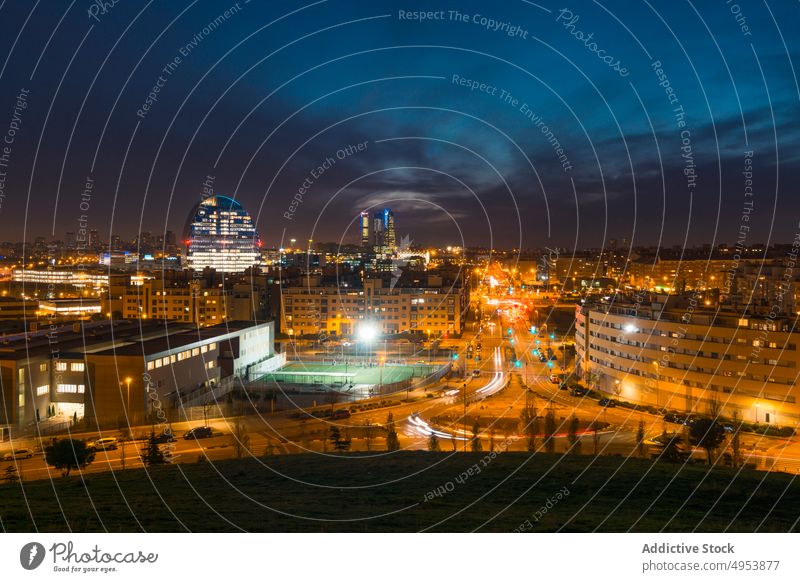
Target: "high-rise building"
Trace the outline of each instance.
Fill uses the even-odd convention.
[[[369,212],[364,211],[360,213],[359,221],[359,225],[361,237],[361,247],[368,247],[370,244]]]
[[[99,236],[99,233],[97,229],[93,229],[89,231],[88,248],[91,250],[100,250],[102,247]]]
[[[187,256],[189,267],[198,271],[209,267],[221,272],[241,272],[258,263],[260,259],[260,249],[261,243],[251,216],[244,210],[240,203],[228,197],[220,195],[214,195],[204,199],[190,213],[186,230],[186,240],[188,245]]]
[[[385,239],[385,235],[383,219],[383,212],[376,212],[373,217],[372,244],[376,253],[382,253]]]
[[[384,255],[396,253],[397,248],[397,240],[395,226],[394,216],[390,209],[386,208],[373,214],[373,224],[372,245],[376,254]]]
[[[383,215],[385,238],[384,245],[387,253],[395,253],[397,248],[397,241],[394,216],[390,209],[383,209]]]

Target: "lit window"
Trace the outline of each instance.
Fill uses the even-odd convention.
[[[206,353],[208,350],[208,346],[206,345],[202,345],[200,349],[201,353]]]
[[[37,387],[36,392],[37,396],[41,396],[46,395],[49,393],[49,385],[45,385]]]
[[[161,360],[160,358],[155,360],[155,368],[159,368],[162,367],[162,358]]]
[[[56,370],[59,371],[66,371],[67,369],[67,363],[65,362],[57,362],[56,365]]]
[[[85,364],[81,362],[79,363],[71,363],[70,366],[70,370],[73,372],[83,372],[85,369]]]
[[[74,384],[57,384],[57,392],[60,393],[79,393],[77,392],[83,393],[83,385],[80,385],[80,391],[78,385]]]
[[[149,371],[154,369],[154,362],[152,361],[148,362],[147,361],[146,368]]]
[[[39,367],[40,371],[41,372],[45,372],[47,371],[48,367],[47,363],[41,363]]]
[[[200,354],[200,349],[198,348],[193,348],[191,354],[192,356],[196,356]]]

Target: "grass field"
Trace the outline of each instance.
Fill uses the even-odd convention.
[[[413,377],[427,376],[434,371],[436,367],[421,364],[405,366],[397,365],[375,366],[371,367],[339,364],[329,364],[298,362],[291,362],[280,369],[261,378],[262,381],[271,381],[316,384],[321,383],[342,383],[345,379],[334,374],[353,374],[352,381],[356,384],[387,384],[403,381]]]
[[[796,531],[800,507],[800,485],[787,475],[715,469],[710,473],[702,466],[675,466],[610,457],[601,458],[504,453],[479,472],[461,479],[456,479],[484,457],[480,454],[406,452],[378,457],[299,455],[158,467],[147,476],[143,470],[91,475],[83,484],[80,477],[24,483],[24,497],[20,485],[0,485],[0,526],[5,531],[288,531],[326,532],[331,531],[493,531],[510,532],[529,519],[533,531],[660,531]],[[445,493],[437,497],[429,493],[438,489]],[[549,499],[551,507],[542,513]]]

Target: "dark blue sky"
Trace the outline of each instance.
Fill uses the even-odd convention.
[[[393,207],[399,231],[417,242],[501,246],[598,246],[625,237],[637,244],[734,243],[744,223],[749,243],[792,240],[800,218],[797,153],[800,98],[796,70],[800,13],[797,2],[524,2],[364,2],[331,0],[316,2],[119,2],[104,12],[91,2],[2,2],[0,10],[0,39],[6,59],[1,70],[0,133],[6,134],[21,89],[30,91],[8,156],[0,216],[5,241],[77,230],[81,216],[107,240],[109,231],[131,238],[138,230],[180,232],[209,175],[217,192],[236,197],[252,212],[267,246],[288,238],[356,241],[355,217],[363,208]],[[753,196],[746,196],[743,172],[746,151],[752,151]],[[87,176],[93,180],[91,200],[80,205]],[[742,222],[744,203],[753,202],[751,219]],[[436,11],[421,23],[411,12]],[[339,151],[358,142],[367,145],[354,153]],[[146,112],[143,107],[155,86],[159,91]],[[460,79],[486,85],[472,91]]]

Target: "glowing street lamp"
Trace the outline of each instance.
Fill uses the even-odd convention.
[[[658,361],[654,360],[652,363],[656,370],[655,375],[656,402],[656,408],[660,407],[659,400],[660,400],[659,395],[659,377],[660,367]]]

